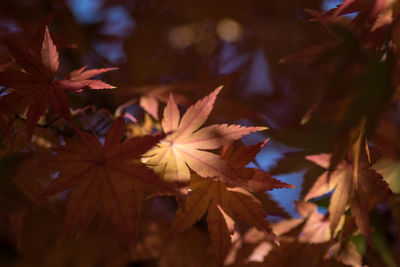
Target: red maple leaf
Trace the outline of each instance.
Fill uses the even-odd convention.
[[[30,136],[33,130],[34,125],[45,112],[48,106],[52,107],[56,113],[60,114],[65,119],[69,122],[70,118],[69,104],[66,92],[71,92],[80,93],[83,88],[98,89],[111,89],[115,87],[101,81],[88,79],[99,74],[113,70],[116,68],[95,69],[85,71],[85,67],[76,71],[71,72],[69,79],[56,80],[56,75],[59,68],[59,55],[48,30],[46,26],[40,53],[35,53],[32,49],[21,46],[20,44],[10,40],[5,40],[5,43],[12,56],[21,68],[21,70],[8,70],[0,72],[0,85],[11,89],[9,93],[0,99],[0,112],[5,113],[20,113],[25,107],[29,107],[27,113],[27,129]]]
[[[139,212],[140,195],[144,192],[153,193],[161,193],[171,191],[160,178],[137,159],[145,152],[155,145],[164,135],[153,136],[149,135],[133,138],[121,143],[124,125],[123,117],[119,117],[113,124],[106,135],[104,145],[95,137],[84,132],[79,132],[81,142],[67,140],[66,145],[54,149],[54,155],[47,162],[52,167],[56,167],[59,171],[58,177],[49,184],[44,190],[44,195],[51,195],[72,188],[68,201],[64,229],[64,234],[77,226],[81,227],[80,232],[84,230],[101,207],[113,223],[117,225],[131,244],[135,241],[137,219]]]

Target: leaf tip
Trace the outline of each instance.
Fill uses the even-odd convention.
[[[176,105],[173,93],[172,94],[172,90],[169,94],[168,100],[167,102],[167,106],[170,105],[176,106],[174,105]]]
[[[219,86],[214,90],[220,92],[224,86],[225,85],[221,85]]]
[[[262,131],[270,129],[269,128],[265,126],[259,126],[257,127],[258,131]],[[267,139],[267,143],[268,141],[270,139]]]
[[[223,87],[223,85],[221,85],[217,87],[210,95],[211,96],[215,97],[219,94]]]
[[[45,42],[51,42],[52,46],[53,44],[54,46],[53,41],[51,37],[50,32],[47,25],[45,27],[43,38],[42,47],[45,46]]]

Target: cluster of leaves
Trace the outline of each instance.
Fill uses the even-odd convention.
[[[92,77],[114,71],[118,68],[89,69],[83,67],[62,76],[64,65],[60,67],[59,50],[46,26],[39,41],[21,43],[19,37],[9,34],[1,40],[9,53],[8,63],[0,66],[0,172],[1,234],[8,243],[3,247],[18,248],[20,257],[14,260],[12,251],[1,250],[0,261],[24,265],[39,258],[42,266],[51,266],[62,257],[73,257],[87,265],[121,266],[129,261],[171,266],[360,266],[382,262],[389,266],[396,266],[395,247],[389,247],[386,236],[398,236],[400,219],[399,136],[400,130],[393,114],[399,98],[398,64],[400,57],[398,46],[400,29],[400,5],[395,1],[345,0],[340,6],[325,12],[307,10],[308,14],[331,34],[331,40],[283,58],[280,63],[300,62],[326,82],[316,84],[315,93],[306,103],[300,123],[294,127],[269,129],[268,133],[273,140],[301,149],[284,155],[268,173],[260,167],[249,167],[267,143],[269,139],[247,146],[241,141],[241,137],[257,132],[264,135],[268,127],[245,126],[224,123],[211,113],[222,89],[221,82],[229,83],[235,74],[223,76],[202,87],[218,87],[192,105],[184,90],[195,91],[195,86],[184,82],[170,85],[133,88],[138,97],[119,106],[113,114],[107,109],[98,109],[82,103],[93,90],[116,88]],[[295,203],[299,218],[293,218],[268,195],[267,191],[295,187],[270,176],[305,170],[301,200]],[[229,108],[225,105],[219,115],[234,111],[251,116],[254,121],[260,121],[260,116],[247,107]],[[143,110],[143,123],[132,114],[130,107],[137,102]],[[389,213],[388,223],[395,229],[390,232],[375,218],[381,218]],[[79,240],[71,240],[70,232],[77,232]],[[118,90],[109,90],[111,95],[124,95]],[[114,234],[114,227],[118,228],[121,235]],[[58,237],[62,247],[56,247]]]
[[[305,149],[300,152],[287,153],[271,172],[277,174],[307,169],[304,177],[302,194],[305,201],[313,201],[328,209],[331,240],[338,240],[362,233],[371,247],[379,243],[377,235],[383,235],[376,230],[383,226],[369,219],[378,210],[382,213],[389,213],[395,220],[390,222],[398,229],[398,178],[395,173],[399,162],[392,161],[395,143],[393,137],[396,120],[393,110],[398,103],[398,81],[397,77],[399,57],[397,43],[399,12],[399,4],[394,1],[344,1],[337,8],[324,12],[309,10],[314,20],[319,22],[331,32],[332,40],[309,48],[283,58],[281,62],[301,62],[309,66],[317,73],[323,73],[325,79],[329,80],[316,96],[313,104],[305,112],[301,120],[301,126],[294,129],[277,130],[272,134],[285,143],[299,142],[296,146]],[[379,251],[385,265],[392,266],[398,264],[393,256],[395,252]],[[327,135],[324,141],[316,143],[305,135],[313,137],[322,133]],[[290,162],[298,162],[294,168],[284,169]],[[294,131],[302,132],[300,138],[293,135]]]
[[[208,221],[218,265],[222,265],[231,244],[231,235],[234,230],[233,212],[241,217],[247,224],[265,232],[266,236],[277,241],[266,219],[267,214],[261,202],[250,192],[262,192],[276,188],[292,187],[273,178],[262,170],[245,167],[257,154],[265,142],[251,147],[240,146],[236,151],[226,147],[219,155],[211,151],[226,145],[232,146],[232,142],[252,132],[261,131],[267,127],[248,127],[236,125],[218,124],[199,129],[208,118],[221,87],[189,108],[181,119],[172,93],[165,108],[161,126],[162,133],[154,134],[137,132],[123,138],[125,112],[116,118],[106,133],[102,144],[94,131],[90,134],[77,128],[71,117],[66,93],[81,93],[83,89],[108,89],[113,87],[101,81],[88,79],[111,69],[88,70],[84,68],[71,72],[69,79],[57,80],[55,76],[59,65],[58,52],[46,27],[40,56],[29,48],[21,47],[9,40],[5,42],[13,58],[21,69],[1,71],[0,84],[9,89],[1,99],[3,155],[4,162],[14,153],[28,157],[45,173],[40,180],[27,174],[35,170],[24,163],[18,169],[18,175],[7,175],[6,179],[12,179],[22,189],[35,182],[38,190],[32,194],[32,199],[38,202],[53,202],[46,197],[71,189],[65,209],[63,236],[78,226],[80,234],[86,229],[100,209],[117,226],[133,248],[137,241],[138,224],[142,202],[157,196],[173,196],[181,201],[171,234],[175,235],[191,227],[208,209]],[[69,137],[60,132],[51,133],[60,141],[54,144],[39,132],[39,119],[46,120],[47,126],[72,128],[74,132]],[[58,125],[47,121],[51,112],[65,120]],[[22,210],[7,212],[13,227],[16,223],[12,218]],[[16,140],[16,135],[27,140],[23,144]],[[24,147],[17,149],[12,145],[17,142]],[[19,176],[25,176],[24,180],[17,182]],[[41,189],[40,183],[44,183],[45,187]]]

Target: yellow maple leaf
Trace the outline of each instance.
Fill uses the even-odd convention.
[[[239,179],[236,180],[234,175],[231,175],[231,168],[221,156],[205,150],[216,149],[235,140],[240,139],[241,137],[250,133],[267,129],[266,127],[246,127],[238,125],[229,125],[225,124],[213,125],[200,129],[207,119],[212,110],[216,98],[222,87],[221,85],[209,95],[200,100],[189,108],[181,118],[178,108],[171,93],[161,121],[162,129],[165,133],[171,133],[154,147],[145,154],[143,160],[149,166],[153,168],[155,172],[160,174],[164,180],[174,183],[179,187],[183,187],[188,186],[190,175],[190,169],[203,177],[218,177],[224,181],[230,183],[240,183]]]

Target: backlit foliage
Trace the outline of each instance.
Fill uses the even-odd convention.
[[[193,1],[170,0],[164,1],[65,1],[36,0],[32,1],[1,1],[0,9],[0,266],[11,266],[295,266],[396,266],[400,264],[400,117],[398,105],[400,98],[400,3],[393,0],[344,0],[328,8],[330,1]]]

